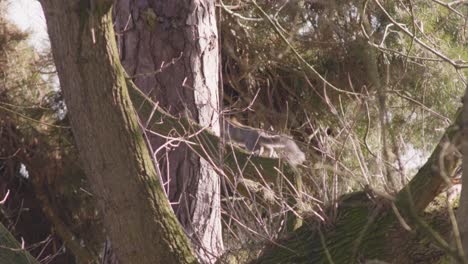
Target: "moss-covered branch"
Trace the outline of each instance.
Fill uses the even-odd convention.
[[[338,203],[337,217],[325,226],[321,223],[309,219],[306,224],[283,239],[272,244],[255,263],[359,263],[363,260],[374,259],[389,261],[393,263],[414,263],[395,261],[392,251],[393,239],[408,239],[404,237],[416,236],[414,232],[408,232],[402,228],[397,216],[392,211],[392,201],[379,198],[370,191],[366,191],[343,196]],[[453,147],[460,138],[460,132],[461,113],[453,124],[448,128],[431,156],[406,187],[401,190],[397,195],[395,204],[396,208],[405,219],[410,219],[409,223],[414,230],[420,230],[421,240],[428,240],[444,249],[447,254],[457,257],[456,252],[450,248],[443,240],[442,236],[434,230],[419,215],[440,192],[445,183],[458,167],[461,161],[457,149]],[[432,244],[416,242],[405,251],[411,252],[420,247],[424,250]]]
[[[440,192],[448,180],[454,175],[455,171],[461,164],[461,156],[456,146],[461,136],[460,130],[462,119],[461,111],[459,112],[454,123],[448,127],[432,154],[425,164],[419,170],[409,183],[397,194],[396,201],[398,208],[406,211],[413,210],[417,213],[422,212],[427,206]]]
[[[294,179],[295,171],[287,162],[279,163],[277,159],[254,156],[237,147],[229,146],[224,148],[219,137],[215,135],[208,129],[202,127],[198,124],[187,118],[183,117],[176,118],[165,111],[149,98],[142,93],[129,79],[127,82],[130,96],[133,103],[138,112],[140,119],[149,121],[148,129],[156,132],[164,136],[178,138],[187,142],[191,148],[199,154],[203,158],[218,168],[223,168],[224,172],[233,182],[240,174],[246,179],[264,183],[276,183],[279,176],[277,169],[280,165],[284,167],[284,176],[290,180]],[[223,148],[225,153],[222,154]]]
[[[23,264],[38,264],[37,260],[31,256],[27,250],[22,248],[20,244],[13,236],[5,227],[4,225],[0,223],[0,263]]]

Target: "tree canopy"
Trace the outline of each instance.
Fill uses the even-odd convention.
[[[460,236],[454,212],[459,204],[451,195],[460,183],[466,117],[460,110],[467,85],[468,51],[466,38],[468,3],[464,1],[287,1],[216,1],[217,33],[209,40],[193,37],[194,45],[202,51],[219,44],[219,86],[222,109],[216,115],[235,120],[262,133],[289,137],[307,156],[306,162],[296,167],[276,157],[257,156],[219,137],[212,123],[203,124],[190,109],[192,102],[183,103],[197,87],[195,79],[206,80],[213,77],[206,66],[187,71],[187,65],[198,65],[181,37],[170,32],[203,26],[181,16],[199,11],[190,0],[183,11],[176,13],[170,1],[140,3],[127,13],[127,1],[75,1],[41,0],[47,21],[52,54],[40,54],[26,44],[27,33],[21,32],[6,20],[4,10],[0,11],[0,138],[0,196],[10,190],[7,202],[0,206],[0,220],[16,238],[36,247],[25,247],[38,260],[51,263],[100,263],[104,249],[110,249],[114,258],[105,262],[177,263],[204,261],[238,263],[370,263],[377,260],[392,263],[441,263],[451,261],[466,263]],[[181,161],[195,163],[193,156],[205,161],[221,180],[220,207],[224,254],[202,258],[200,248],[213,252],[195,242],[192,230],[173,214],[176,202],[168,200],[170,177],[165,179],[164,155],[156,155],[147,139],[156,135],[168,153],[182,146],[187,156]],[[164,88],[181,93],[178,105],[170,105],[169,94]],[[2,249],[19,246],[0,240]],[[60,88],[52,82],[58,72]],[[161,42],[160,50],[151,50],[152,45]],[[154,92],[145,87],[155,81]],[[150,55],[140,54],[144,48],[152,51]],[[458,223],[463,223],[466,217],[458,214]],[[24,202],[31,211],[23,212]],[[194,78],[178,69],[193,73]]]

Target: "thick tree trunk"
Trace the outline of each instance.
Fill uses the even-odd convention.
[[[135,83],[142,91],[175,117],[187,116],[199,123],[203,127],[208,127],[219,135],[218,60],[219,52],[218,48],[214,1],[158,1],[154,0],[142,1],[117,0],[114,9],[119,47],[122,63],[128,73]],[[170,140],[149,133],[150,143],[161,172],[167,194],[175,212],[180,222],[191,239],[199,257],[205,262],[213,262],[223,251],[220,210],[220,187],[219,178],[209,164],[190,149],[188,145],[173,140],[176,148],[161,148]],[[188,136],[181,133],[173,136]]]
[[[154,169],[129,98],[124,73],[119,62],[113,31],[110,11],[111,1],[43,0],[42,4],[47,22],[51,45],[61,85],[69,112],[72,128],[85,170],[104,215],[104,223],[120,263],[192,263],[196,261],[191,252],[188,242],[171,210]]]

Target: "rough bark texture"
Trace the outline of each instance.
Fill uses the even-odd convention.
[[[188,242],[171,210],[154,169],[129,98],[124,74],[120,64],[112,26],[110,11],[111,1],[43,0],[41,3],[46,17],[52,50],[61,85],[69,112],[72,128],[86,173],[100,204],[108,234],[120,263],[192,263],[196,261],[191,252]]]
[[[174,116],[188,116],[204,127],[209,127],[219,135],[218,60],[218,48],[214,1],[195,1],[117,0],[114,8],[117,36],[122,64],[137,86],[147,95]],[[212,262],[223,252],[223,247],[221,231],[219,178],[207,162],[202,159],[185,144],[176,141],[171,142],[178,147],[160,148],[168,142],[167,138],[149,134],[150,143],[160,169],[166,192],[180,222],[191,239],[199,257],[205,262]],[[183,133],[174,133],[168,137],[188,136]],[[149,121],[140,117],[144,123]]]

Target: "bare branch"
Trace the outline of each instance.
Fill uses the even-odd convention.
[[[397,22],[387,11],[378,0],[374,0],[374,1],[379,7],[386,16],[393,24],[420,45],[425,48],[438,57],[447,62],[457,69],[461,69],[468,68],[468,63],[467,63],[463,61],[454,60],[450,58],[438,50],[435,49],[431,47],[427,44],[418,38],[405,27],[400,23]]]

